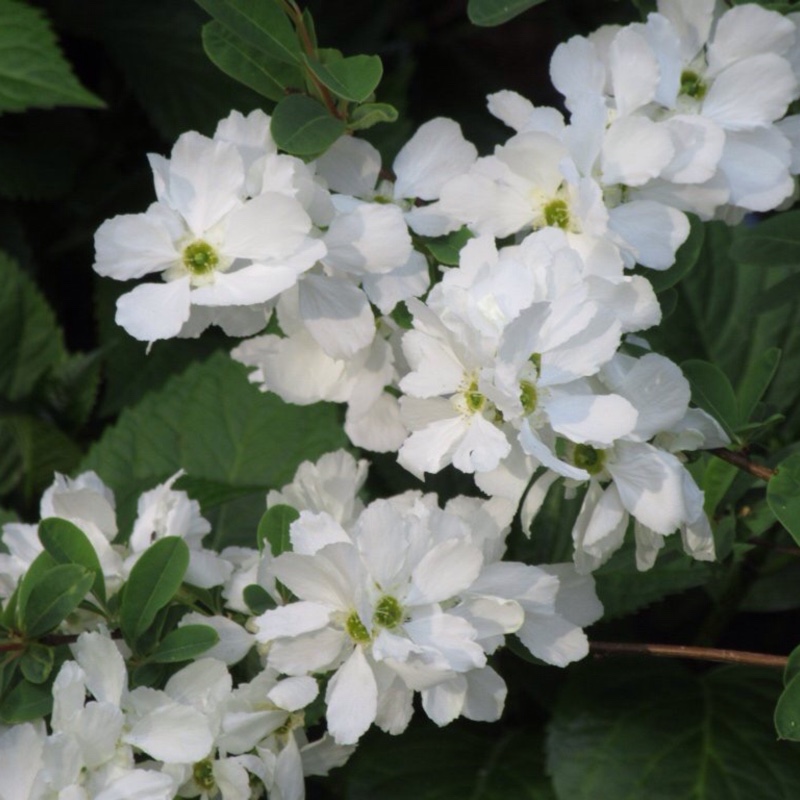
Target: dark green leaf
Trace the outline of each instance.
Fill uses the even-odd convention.
[[[739,225],[736,230],[730,252],[733,259],[744,264],[759,267],[767,267],[779,265],[796,265],[800,263],[800,211],[796,210],[777,214],[769,219],[750,225]]]
[[[54,648],[34,642],[29,644],[20,659],[20,667],[22,674],[27,681],[34,684],[40,684],[45,682],[51,674],[54,663]]]
[[[104,578],[102,568],[95,550],[85,533],[70,521],[53,517],[41,521],[38,528],[39,538],[44,548],[58,564],[77,564],[86,568],[94,573],[94,580],[91,589],[92,593],[104,604],[106,599]]]
[[[462,228],[444,237],[425,241],[425,247],[438,263],[450,266],[458,266],[460,257],[461,250],[468,241],[473,238],[473,234],[465,227]]]
[[[276,607],[276,602],[262,586],[255,584],[250,584],[243,589],[243,599],[254,615],[258,615],[262,614],[266,611]]]
[[[724,667],[701,675],[691,674],[678,665],[651,660],[618,660],[581,666],[573,670],[555,711],[548,738],[548,765],[559,797],[574,800],[597,800],[601,798],[646,798],[650,800],[789,800],[800,795],[800,772],[797,768],[798,749],[776,741],[771,711],[780,687],[779,676],[763,668]]]
[[[239,37],[219,23],[211,21],[203,29],[203,46],[208,56],[217,67],[231,77],[269,99],[276,102],[286,96],[288,89],[298,90],[304,86],[304,79],[299,69],[291,64],[271,58]]]
[[[172,536],[159,539],[143,553],[134,566],[126,583],[119,616],[121,629],[129,642],[135,642],[148,628],[153,622],[158,612],[170,602],[179,588],[189,563],[189,551],[187,545],[181,538]]]
[[[555,800],[555,796],[544,770],[542,741],[538,735],[522,730],[507,729],[499,734],[490,728],[480,729],[455,724],[444,729],[417,728],[400,737],[392,737],[382,734],[362,742],[347,768],[345,790],[342,796],[347,800],[468,800]]]
[[[737,439],[734,432],[740,421],[739,407],[733,389],[729,380],[719,367],[714,364],[698,360],[690,360],[682,363],[681,368],[691,385],[693,402],[698,406],[712,415],[722,426],[733,440]]]
[[[467,12],[470,20],[473,24],[484,27],[496,26],[508,21],[534,6],[539,4],[545,0],[468,0]]]
[[[651,283],[655,292],[660,293],[670,288],[680,281],[696,264],[702,250],[705,234],[705,226],[695,215],[689,215],[691,228],[687,239],[677,251],[674,264],[669,269],[661,271],[649,269],[640,271]]]
[[[48,552],[43,551],[34,559],[21,579],[16,590],[16,622],[20,624],[30,595],[33,588],[43,575],[53,568],[59,565]]]
[[[51,712],[53,703],[52,688],[46,684],[34,684],[27,681],[20,681],[8,694],[3,700],[0,709],[0,719],[7,724],[12,725],[43,718]]]
[[[17,264],[4,254],[0,252],[0,284],[3,288],[0,294],[0,396],[14,401],[28,396],[37,382],[64,354],[62,335],[53,313],[30,278],[20,270]],[[2,18],[2,5],[0,5],[0,21]]]
[[[395,107],[387,103],[366,103],[352,110],[348,123],[349,130],[364,130],[383,122],[392,123],[398,120],[398,112]]]
[[[705,494],[704,503],[704,508],[707,514],[712,517],[737,476],[738,472],[736,467],[716,457],[709,458],[703,474],[702,486]]]
[[[94,573],[79,565],[71,564],[62,564],[52,568],[42,575],[32,587],[26,601],[21,620],[23,630],[29,638],[37,638],[51,631],[69,615],[83,600],[90,589],[94,580]]]
[[[767,499],[770,507],[780,522],[798,543],[800,543],[800,453],[795,453],[778,465],[777,474],[770,479],[767,486]]]
[[[300,517],[300,513],[291,506],[281,504],[269,508],[263,515],[258,527],[257,538],[259,550],[263,551],[268,543],[272,555],[276,557],[284,552],[291,551],[292,547],[290,536],[290,525]]]
[[[787,665],[784,671],[784,685],[786,685],[800,673],[800,645],[793,650],[789,656]]]
[[[69,64],[63,57],[48,20],[38,9],[16,0],[0,0],[0,112],[21,111],[27,108],[48,108],[63,105],[99,108],[105,106],[101,99],[84,88],[75,77]]]
[[[296,94],[283,98],[274,109],[271,124],[272,135],[279,148],[292,155],[303,156],[314,156],[322,154],[344,134],[346,127],[343,121],[333,116],[319,101],[302,94]]]
[[[748,421],[754,412],[757,405],[766,392],[777,370],[781,355],[781,349],[774,347],[763,352],[759,358],[750,363],[750,367],[740,382],[737,393],[741,421]]]
[[[762,294],[754,305],[754,312],[761,313],[779,308],[788,304],[795,304],[800,290],[800,273],[794,273],[781,280]]]
[[[274,58],[290,64],[298,63],[300,57],[300,48],[297,36],[289,20],[278,2],[274,0],[195,0],[198,4],[223,25],[251,45]]]
[[[800,678],[796,675],[789,680],[779,698],[775,709],[774,722],[779,738],[794,741],[800,741]]]
[[[366,101],[374,92],[380,82],[383,72],[382,62],[378,56],[356,55],[331,62],[326,64],[314,59],[304,56],[304,60],[308,68],[317,78],[321,82],[337,96],[348,101],[360,103]]]
[[[48,407],[62,424],[71,429],[77,429],[86,424],[96,401],[99,388],[102,363],[100,350],[85,354],[83,353],[72,354],[56,365],[44,384],[43,391]]]
[[[149,663],[173,663],[192,660],[219,642],[219,636],[215,629],[207,625],[197,624],[183,626],[172,631],[160,642],[154,651],[148,657]]]

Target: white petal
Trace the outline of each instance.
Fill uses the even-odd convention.
[[[468,542],[457,539],[450,539],[435,546],[424,556],[414,569],[411,578],[411,587],[405,599],[405,604],[414,605],[443,602],[456,596],[469,587],[477,577],[483,563],[483,557],[480,551]]]
[[[463,717],[471,720],[485,722],[493,722],[498,720],[502,714],[507,694],[507,687],[501,676],[489,666],[479,670],[473,670],[465,675],[468,684],[462,712]]]
[[[195,612],[190,612],[181,618],[179,626],[194,624],[209,625],[219,634],[219,642],[203,654],[207,658],[218,659],[228,665],[236,664],[247,654],[254,643],[255,637],[242,626],[230,619],[220,615],[208,616]]]
[[[266,302],[297,283],[297,272],[289,267],[278,265],[253,264],[238,270],[230,272],[217,272],[214,277],[214,282],[193,290],[191,294],[192,303],[205,306],[222,306],[235,305],[246,306]]]
[[[554,52],[550,64],[550,76],[554,86],[567,100],[567,107],[571,109],[583,94],[602,94],[605,85],[606,75],[605,69],[592,43],[584,37],[576,36],[564,43],[559,45]]]
[[[136,339],[149,342],[175,337],[189,317],[190,309],[190,292],[189,277],[163,283],[149,283],[140,285],[117,300],[115,321]]]
[[[675,145],[675,155],[662,174],[664,178],[679,183],[700,184],[712,178],[722,155],[725,138],[724,131],[719,125],[703,116],[697,115],[677,115],[665,121]]]
[[[271,702],[281,708],[291,712],[296,711],[305,707],[314,700],[319,690],[317,683],[313,678],[305,676],[282,679],[267,695]]]
[[[168,229],[155,214],[142,214],[120,215],[103,223],[95,234],[96,258],[94,268],[98,274],[121,280],[139,278],[149,273],[166,269],[180,259]]]
[[[171,800],[174,796],[177,789],[171,776],[154,770],[142,769],[135,769],[114,780],[94,796],[94,800]]]
[[[189,706],[172,702],[165,702],[161,706],[140,718],[123,738],[124,742],[137,747],[153,758],[168,763],[182,764],[196,762],[206,757],[209,753],[214,741],[206,715]]]
[[[118,705],[127,686],[127,671],[124,660],[115,643],[109,638],[99,633],[89,632],[80,635],[76,643],[70,646],[74,657],[86,675],[86,686],[96,700]]]
[[[335,674],[328,685],[326,694],[328,730],[338,744],[355,744],[368,729],[374,720],[377,712],[377,684],[373,673],[361,648],[356,647],[351,656]]]
[[[581,628],[556,615],[557,616],[532,616],[517,633],[518,638],[533,655],[555,666],[563,666],[583,658],[588,654],[588,640]]]
[[[341,194],[362,198],[370,196],[377,183],[381,166],[381,156],[375,147],[366,141],[352,136],[342,136],[323,156],[316,161],[317,172],[327,183],[330,189]]]
[[[602,161],[603,181],[606,185],[620,183],[630,186],[639,186],[658,176],[672,159],[675,151],[668,128],[643,117],[623,117],[612,123],[607,132],[602,151]]]
[[[255,638],[260,642],[268,642],[279,637],[295,637],[327,627],[330,620],[330,611],[327,607],[311,602],[300,601],[286,606],[269,610],[254,620],[257,627]]]
[[[623,397],[616,395],[559,395],[557,401],[547,405],[548,416],[554,430],[575,442],[591,444],[595,446],[607,445],[619,438],[628,434],[634,429],[638,415],[633,405]]]
[[[336,666],[344,652],[352,646],[352,642],[343,632],[327,628],[290,640],[278,639],[271,644],[269,652],[269,665],[283,674],[297,676],[302,676],[309,672],[327,671]]]
[[[640,200],[626,203],[610,210],[609,228],[619,235],[631,249],[636,261],[644,266],[660,270],[667,269],[675,263],[675,254],[678,248],[687,239],[690,229],[688,219],[681,211],[653,201]]]
[[[428,717],[439,726],[447,725],[458,717],[462,711],[467,690],[467,681],[463,675],[457,675],[452,678],[423,691],[422,696],[422,706]]]
[[[624,116],[632,113],[653,100],[660,78],[659,62],[641,30],[636,29],[644,26],[629,26],[624,28],[614,37],[609,52],[609,64],[613,91],[619,115]]]

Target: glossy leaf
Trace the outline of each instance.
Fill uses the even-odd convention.
[[[21,615],[22,628],[28,637],[37,638],[52,630],[77,608],[91,588],[94,578],[94,573],[79,565],[71,564],[60,564],[46,571],[32,587]]]
[[[787,666],[784,671],[784,686],[788,685],[800,672],[800,646],[798,646],[789,654]]]
[[[0,721],[12,725],[43,718],[51,712],[53,704],[52,688],[47,684],[36,684],[23,680],[16,685],[3,699],[0,709]]]
[[[0,112],[19,111],[29,108],[48,108],[65,105],[99,108],[105,106],[102,100],[82,86],[73,73],[71,67],[62,54],[48,20],[40,10],[28,4],[14,0],[0,0]]]
[[[54,648],[35,642],[28,645],[19,662],[21,672],[24,678],[31,683],[36,684],[44,683],[51,674],[54,663]]]
[[[398,120],[398,110],[393,106],[386,103],[365,103],[357,107],[351,112],[348,124],[349,130],[364,130],[383,122],[392,123]]]
[[[722,426],[731,438],[735,440],[735,432],[740,420],[739,408],[731,383],[725,374],[714,364],[698,360],[692,360],[681,363],[681,368],[691,385],[692,393],[692,401],[712,415]]]
[[[92,593],[104,604],[106,599],[105,584],[102,568],[96,552],[85,533],[70,521],[54,517],[41,520],[38,528],[39,538],[44,548],[58,564],[77,564],[86,568],[94,573],[94,580],[91,589]]]
[[[275,608],[277,604],[274,600],[264,588],[257,584],[250,584],[243,589],[243,597],[246,604],[253,614],[258,615],[262,614],[266,611]]]
[[[468,0],[467,12],[470,20],[473,24],[484,27],[492,27],[507,22],[530,8],[545,1],[543,0]]]
[[[794,675],[787,683],[777,702],[774,718],[775,727],[780,738],[795,741],[800,741],[800,679],[799,675]]]
[[[800,265],[800,209],[777,214],[769,219],[750,225],[741,225],[737,228],[731,250],[731,255],[736,261],[756,267],[769,267],[779,265]]]
[[[346,129],[345,123],[332,115],[319,101],[302,94],[295,94],[287,97],[280,101],[273,111],[271,126],[272,135],[279,148],[292,155],[303,156],[315,156],[321,154],[343,135]]]
[[[263,515],[258,527],[257,537],[259,550],[263,551],[267,545],[275,558],[283,552],[291,551],[292,547],[290,536],[290,528],[292,523],[299,519],[300,513],[289,505],[280,504],[269,508]]]
[[[183,626],[172,631],[163,638],[156,648],[148,657],[148,663],[173,663],[192,660],[219,642],[219,636],[216,630],[210,626],[199,624]]]
[[[170,602],[180,586],[189,563],[189,551],[185,542],[178,537],[170,536],[158,540],[143,553],[134,566],[125,587],[119,614],[120,626],[127,640],[132,643],[143,634],[153,622],[158,612]]]
[[[49,553],[43,551],[32,561],[19,583],[16,592],[16,619],[18,624],[20,624],[31,592],[42,576],[59,564]]]
[[[315,77],[338,97],[353,102],[361,103],[367,100],[375,91],[384,73],[380,57],[368,55],[357,55],[325,63],[313,58],[304,57],[304,62]]]
[[[463,227],[459,230],[440,238],[425,241],[425,247],[438,263],[449,266],[457,266],[459,263],[461,250],[470,239],[474,238],[472,234],[467,227]]]
[[[774,347],[763,352],[759,358],[753,362],[741,381],[737,391],[739,409],[742,421],[748,421],[755,410],[757,405],[766,392],[778,368],[781,356],[781,349]]]
[[[795,453],[778,465],[776,475],[771,478],[767,486],[767,499],[770,507],[780,522],[798,543],[800,543],[800,453]]]

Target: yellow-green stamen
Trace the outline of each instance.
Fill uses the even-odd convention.
[[[357,612],[353,611],[348,617],[345,624],[346,631],[352,640],[358,644],[365,644],[371,641],[371,637],[369,632],[361,620]]]
[[[403,609],[400,603],[392,596],[387,595],[380,598],[376,605],[375,611],[373,617],[373,621],[376,626],[391,629],[395,627],[401,623],[403,619]]]
[[[556,199],[546,204],[543,210],[544,219],[547,226],[556,227],[566,230],[568,228],[570,221],[569,207],[566,201],[560,199]]]
[[[591,475],[595,475],[599,473],[603,470],[605,463],[605,451],[596,449],[590,445],[586,444],[577,444],[573,454],[573,463],[578,467],[585,470]]]
[[[205,791],[211,791],[215,789],[216,785],[213,773],[213,765],[210,759],[205,759],[194,764],[193,769],[193,777],[195,782]]]
[[[520,382],[520,401],[526,414],[532,413],[536,410],[538,402],[538,396],[536,386],[530,382],[524,380]]]
[[[182,259],[184,265],[188,271],[194,275],[205,275],[213,271],[219,265],[219,257],[217,253],[211,245],[204,241],[196,241],[184,248]]]
[[[681,75],[680,93],[697,100],[702,100],[705,96],[709,87],[696,72],[689,70],[684,70]]]

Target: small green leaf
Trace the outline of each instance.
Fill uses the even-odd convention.
[[[32,642],[28,646],[20,659],[20,669],[25,679],[34,684],[40,684],[45,682],[51,674],[54,663],[54,648],[36,642]]]
[[[258,527],[257,536],[259,551],[263,550],[268,542],[272,556],[277,556],[284,552],[291,551],[292,547],[290,536],[290,528],[292,523],[299,519],[300,515],[296,509],[288,505],[281,504],[273,506],[264,513]]]
[[[316,78],[337,96],[348,101],[360,103],[366,101],[375,91],[383,75],[383,68],[379,56],[357,55],[336,60],[326,64],[307,56],[303,57],[308,68]]]
[[[778,465],[776,475],[771,478],[767,486],[767,499],[770,507],[778,519],[795,540],[800,544],[800,453],[794,453]]]
[[[36,684],[21,680],[8,694],[3,700],[0,706],[0,720],[7,724],[12,725],[34,720],[47,716],[52,710],[53,701],[52,688],[46,684]]]
[[[269,99],[276,102],[286,96],[288,90],[299,90],[304,84],[304,79],[299,69],[293,65],[271,58],[216,21],[213,21],[204,26],[202,34],[203,46],[210,60],[227,75]]]
[[[758,267],[770,267],[780,265],[800,265],[800,210],[795,210],[777,214],[769,219],[758,222],[753,226],[737,225],[730,251],[731,256],[736,262]]]
[[[681,368],[691,385],[692,391],[692,399],[695,404],[709,413],[719,422],[733,440],[736,440],[735,432],[740,420],[739,409],[734,391],[728,378],[716,365],[701,360],[689,360],[681,364]]]
[[[274,109],[271,122],[271,131],[277,146],[291,155],[304,156],[315,156],[323,153],[345,132],[346,126],[342,120],[332,116],[320,102],[303,94],[296,94],[283,98]]]
[[[457,266],[459,263],[460,253],[465,244],[475,236],[465,227],[462,228],[441,238],[426,240],[424,245],[437,262],[449,266]]]
[[[716,510],[739,473],[736,467],[716,457],[711,457],[708,462],[703,474],[702,486],[705,494],[704,503],[704,509],[708,515],[713,517]]]
[[[647,269],[640,272],[649,280],[655,292],[660,293],[670,288],[680,281],[696,264],[702,250],[705,234],[705,225],[695,215],[688,215],[690,223],[690,231],[686,240],[676,252],[674,265],[665,270],[659,270]]]
[[[796,675],[789,680],[779,698],[775,709],[774,720],[776,730],[780,738],[795,741],[800,741],[800,676]]]
[[[739,412],[742,421],[748,421],[768,388],[777,370],[781,355],[781,349],[774,347],[765,351],[754,361],[742,379],[737,391]]]
[[[79,564],[94,573],[94,580],[91,589],[92,593],[104,604],[106,599],[104,576],[96,551],[84,532],[71,522],[58,518],[52,517],[41,521],[38,528],[40,540],[45,549],[58,564]]]
[[[473,24],[484,27],[493,27],[508,21],[530,8],[539,4],[545,0],[469,0],[467,8],[468,17]]]
[[[62,54],[48,20],[41,11],[28,4],[11,0],[0,0],[0,112],[21,111],[30,108],[50,108],[56,106],[80,106],[98,108],[105,107],[103,101],[83,87],[74,75],[70,66]]]
[[[297,36],[288,18],[276,0],[195,0],[199,5],[223,25],[249,44],[276,59],[291,64],[299,63],[300,49]]]
[[[189,563],[189,553],[188,546],[181,538],[172,536],[158,540],[145,551],[135,564],[126,583],[119,616],[121,629],[129,643],[134,642],[148,629],[161,609],[169,603],[179,589]]]
[[[399,115],[397,109],[392,105],[385,103],[367,103],[359,106],[351,111],[348,126],[349,130],[364,130],[383,122],[392,123],[397,121]]]
[[[789,655],[783,678],[785,687],[800,673],[800,646],[798,646]]]
[[[42,636],[52,630],[80,604],[90,589],[94,580],[94,573],[79,565],[71,564],[60,564],[44,573],[31,589],[22,616],[22,629],[30,639]]]
[[[219,636],[216,630],[210,626],[200,624],[184,625],[172,631],[159,643],[154,652],[149,655],[147,660],[151,663],[173,663],[192,660],[219,642]]]
[[[258,615],[262,614],[266,611],[277,607],[277,604],[265,589],[259,585],[255,584],[250,584],[243,589],[243,599],[254,615]]]
[[[25,573],[22,577],[15,593],[17,597],[16,604],[16,615],[17,624],[21,626],[21,620],[24,613],[30,595],[33,588],[43,575],[58,564],[49,553],[43,551],[33,560]]]

